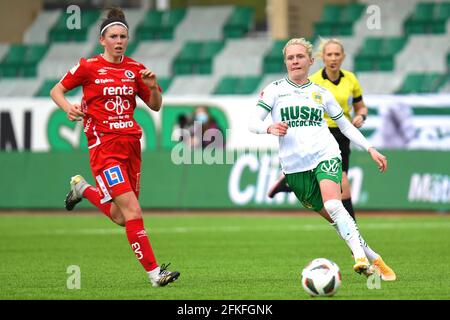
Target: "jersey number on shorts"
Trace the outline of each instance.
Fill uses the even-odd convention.
[[[124,182],[124,179],[119,165],[112,167],[105,170],[104,169],[104,174],[107,180],[108,185],[111,187],[120,183]]]

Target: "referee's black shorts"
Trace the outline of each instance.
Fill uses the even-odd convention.
[[[350,147],[350,140],[343,134],[342,133],[338,127],[334,128],[329,128],[330,131],[335,138],[338,143],[339,147],[341,151],[342,161],[342,170],[347,173],[349,169],[349,165]]]

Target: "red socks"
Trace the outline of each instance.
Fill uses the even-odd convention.
[[[87,199],[94,205],[103,213],[108,217],[111,219],[111,215],[110,211],[111,207],[111,202],[109,201],[103,204],[101,204],[100,199],[101,201],[101,197],[97,189],[98,188],[92,187],[94,186],[90,186],[84,190],[83,196]]]
[[[144,228],[143,219],[141,218],[127,221],[125,225],[127,237],[130,244],[137,258],[147,272],[148,272],[158,267],[152,248]]]
[[[158,267],[153,251],[145,230],[142,218],[128,221],[125,224],[126,232],[128,240],[137,258],[147,272],[152,270]],[[101,197],[97,189],[92,186],[90,186],[84,191],[83,196],[99,209],[104,214],[111,219],[111,215],[110,211],[111,207],[111,202],[107,202],[103,204],[100,203]]]

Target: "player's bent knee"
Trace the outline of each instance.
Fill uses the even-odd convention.
[[[335,221],[339,213],[343,210],[345,211],[345,209],[341,201],[336,199],[331,199],[333,200],[329,200],[324,203],[324,206],[326,210],[329,214],[333,221]]]
[[[110,218],[111,218],[112,221],[118,225],[124,227],[125,225],[125,220],[124,216],[120,213],[112,213]]]

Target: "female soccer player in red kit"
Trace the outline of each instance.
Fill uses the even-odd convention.
[[[140,185],[141,157],[140,139],[142,135],[142,130],[133,117],[137,94],[152,111],[159,111],[162,103],[161,91],[155,74],[140,63],[124,55],[128,42],[128,25],[121,9],[115,8],[110,10],[100,29],[100,42],[104,49],[104,53],[88,59],[81,58],[78,64],[74,66],[50,92],[52,98],[58,106],[64,110],[71,121],[84,121],[84,129],[88,142],[91,169],[96,181],[97,188],[89,185],[80,174],[71,178],[71,189],[66,198],[66,209],[71,211],[82,198],[86,198],[114,222],[125,227],[128,240],[137,258],[149,275],[149,279],[153,286],[164,286],[177,279],[181,273],[168,271],[164,264],[159,268],[144,227],[141,208],[138,201]],[[70,103],[65,97],[66,92],[78,86],[83,87],[83,97],[81,105]]]

